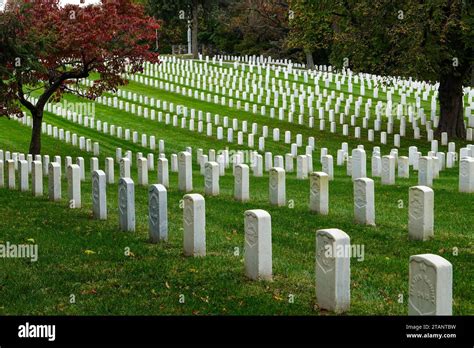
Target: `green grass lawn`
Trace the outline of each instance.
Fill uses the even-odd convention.
[[[66,179],[62,183],[63,199],[60,203],[49,202],[46,196],[34,199],[30,193],[0,189],[0,243],[38,243],[39,257],[37,262],[21,259],[0,259],[0,314],[45,315],[70,314],[93,315],[166,315],[185,314],[326,315],[330,313],[315,308],[315,231],[324,228],[339,228],[349,234],[352,243],[364,245],[365,260],[351,259],[351,308],[348,315],[406,315],[408,295],[408,262],[410,255],[429,253],[441,255],[453,264],[453,313],[457,315],[474,314],[473,268],[474,252],[474,233],[472,227],[474,195],[458,193],[458,168],[444,170],[434,183],[435,199],[435,239],[424,242],[408,241],[408,188],[417,184],[416,172],[410,171],[410,179],[397,179],[395,186],[382,186],[379,179],[375,179],[376,227],[356,226],[353,221],[353,187],[344,167],[335,167],[335,180],[330,183],[329,216],[319,216],[309,212],[309,180],[297,180],[294,173],[287,173],[286,181],[288,206],[277,208],[268,204],[268,175],[258,179],[250,175],[250,203],[240,203],[233,200],[233,177],[230,169],[220,180],[220,196],[206,198],[206,224],[207,256],[203,258],[184,258],[181,199],[184,195],[177,190],[177,173],[170,172],[170,187],[168,194],[169,239],[168,243],[152,244],[148,242],[147,188],[135,186],[137,229],[135,233],[118,232],[117,184],[107,185],[108,221],[92,220],[91,187],[89,165],[91,155],[43,134],[43,154],[85,158],[87,179],[82,185],[83,209],[68,209]],[[193,146],[193,176],[194,192],[204,194],[204,180],[195,161],[197,148],[221,150],[227,146],[231,149],[245,149],[247,147],[216,140],[216,136],[210,137],[97,104],[95,118],[165,140],[166,155],[183,151],[186,146]],[[372,148],[377,143],[368,143],[366,135],[359,139],[341,136],[339,125],[337,135],[282,121],[196,100],[131,82],[124,89],[209,112],[267,125],[296,133],[315,137],[317,148],[313,156],[315,171],[322,170],[318,160],[321,147],[327,147],[334,157],[343,140],[353,149],[358,144],[365,144],[369,174]],[[243,252],[244,240],[244,212],[249,209],[265,209],[272,215],[273,282],[251,281],[244,276]],[[105,157],[115,157],[115,148],[148,154],[150,150],[133,143],[86,128],[46,112],[44,121],[100,142],[100,168],[104,167]],[[27,153],[31,130],[16,122],[0,117],[0,149]],[[407,138],[403,140],[398,155],[407,155],[409,145],[416,145],[425,155],[430,145],[424,140],[411,141],[411,128],[407,128]],[[266,139],[266,150],[280,155],[289,152],[289,146]],[[137,182],[136,165],[133,157],[132,178]],[[149,173],[150,184],[156,182],[156,170]],[[392,145],[381,146],[382,154],[388,154]],[[67,95],[66,99],[72,102],[80,99]],[[118,167],[116,163],[116,183],[118,179]],[[403,294],[403,304],[398,301]],[[448,151],[440,145],[440,151]],[[44,183],[47,193],[47,178]]]

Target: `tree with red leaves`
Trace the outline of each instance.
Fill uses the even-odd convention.
[[[107,90],[113,90],[127,82],[121,76],[128,68],[131,73],[142,71],[144,61],[158,62],[158,54],[150,50],[150,44],[155,40],[155,31],[158,27],[157,22],[144,14],[144,7],[129,0],[102,0],[100,4],[84,6],[72,5],[60,6],[59,0],[19,0],[0,14],[0,46],[5,52],[0,55],[0,116],[8,116],[21,114],[20,104],[29,110],[33,118],[33,126],[29,154],[39,154],[41,150],[41,127],[44,108],[47,102],[51,100],[58,101],[65,92],[78,93],[72,86],[93,73],[98,73],[99,77],[92,86],[86,88],[86,97],[94,99]],[[38,90],[42,93],[35,104],[29,101],[28,94]]]

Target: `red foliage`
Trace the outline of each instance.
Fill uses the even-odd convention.
[[[23,52],[21,67],[15,67],[15,61],[6,62],[9,75],[2,80],[10,80],[10,88],[15,89],[19,101],[31,110],[31,106],[25,102],[24,95],[31,88],[44,87],[43,94],[35,107],[42,110],[43,106],[54,93],[56,99],[67,89],[67,85],[81,78],[88,77],[90,72],[99,72],[100,78],[88,91],[87,97],[94,98],[106,90],[113,89],[126,82],[119,75],[125,72],[127,65],[133,72],[141,71],[143,61],[158,62],[158,54],[150,51],[150,44],[155,40],[155,31],[160,26],[154,19],[145,15],[143,7],[129,0],[102,0],[100,4],[85,6],[72,5],[60,6],[58,0],[20,0],[9,10],[14,12],[21,24],[20,28],[16,30],[14,41],[19,52]]]

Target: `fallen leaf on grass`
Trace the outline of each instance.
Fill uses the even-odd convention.
[[[200,297],[200,299],[204,302],[209,303],[209,297],[207,296],[205,297]]]
[[[96,253],[96,252],[91,250],[86,250],[83,252],[87,255],[97,254]]]
[[[92,294],[97,294],[97,291],[94,289],[90,289],[92,290],[85,290],[81,291],[82,296],[83,295]]]
[[[281,301],[284,299],[282,297],[277,294],[274,294],[273,297],[275,300]]]

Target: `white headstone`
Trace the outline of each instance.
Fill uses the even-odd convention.
[[[404,156],[400,156],[398,159],[398,176],[402,178],[409,178],[409,157]]]
[[[149,192],[149,230],[150,242],[155,243],[162,241],[167,241],[168,237],[167,197],[167,191],[164,185],[160,184],[150,185]]]
[[[382,166],[381,181],[383,185],[394,185],[395,183],[395,157],[390,155],[386,155],[382,157]]]
[[[269,213],[263,210],[256,209],[258,210],[246,210],[245,215],[244,227],[245,229],[245,240],[244,253],[245,275],[253,280],[261,279],[264,280],[272,280],[272,254],[271,217]]]
[[[60,201],[61,199],[61,165],[55,162],[50,162],[49,165],[49,171],[48,169],[49,174],[48,181],[49,195],[49,199],[53,201]]]
[[[418,185],[426,186],[431,187],[433,184],[433,161],[432,157],[424,156],[423,156],[419,158],[418,163]]]
[[[19,164],[18,169],[19,175],[20,191],[25,192],[29,190],[29,179],[28,166],[28,162],[25,160],[19,160],[18,162]]]
[[[459,192],[472,193],[474,192],[474,158],[466,157],[460,160],[459,171]]]
[[[448,261],[440,256],[433,254],[422,254],[418,255],[414,255],[410,257],[409,275],[409,288],[408,315],[452,315],[452,283],[453,279],[452,268],[452,264]]]
[[[178,187],[180,191],[185,192],[189,192],[193,190],[192,177],[192,160],[191,155],[188,151],[178,153],[178,174],[179,172],[178,181]]]
[[[135,191],[134,184],[133,180],[129,177],[121,177],[118,184],[118,198],[119,218],[119,222],[120,230],[128,232],[128,231],[133,232],[135,231]]]
[[[105,160],[105,169],[106,181],[108,184],[112,184],[115,182],[114,167],[114,159],[111,157],[107,157]]]
[[[138,178],[138,185],[141,186],[148,186],[148,162],[146,158],[142,157],[137,159],[138,166],[137,170]]]
[[[42,196],[43,194],[43,174],[42,165],[41,161],[33,161],[32,164],[32,190],[33,194],[35,197]],[[0,175],[4,174],[3,173],[3,168],[1,168]],[[0,166],[4,163],[0,161]]]
[[[186,194],[183,199],[184,201],[183,217],[184,233],[184,254],[187,256],[206,256],[206,238],[205,227],[206,223],[205,216],[205,201],[203,196],[199,194]]]
[[[428,240],[434,236],[434,191],[430,188],[426,186],[414,186],[409,188],[409,221],[408,226],[409,238],[413,240]]]
[[[249,169],[248,165],[244,164],[239,164],[235,166],[234,179],[234,198],[239,201],[244,202],[250,200],[249,193]]]
[[[158,168],[157,172],[158,178],[158,184],[162,184],[165,188],[169,188],[169,179],[168,164],[168,160],[165,158],[159,158],[158,161]]]
[[[285,173],[284,169],[280,168],[271,168],[269,172],[269,198],[270,204],[280,206],[286,206],[286,192]]]
[[[81,188],[80,171],[80,167],[76,164],[70,164],[67,170],[68,187],[68,191],[69,207],[73,209],[76,208],[81,208],[82,204],[81,199]]]
[[[332,155],[324,155],[322,158],[321,162],[322,164],[322,171],[328,174],[329,178],[330,181],[334,180],[334,170],[333,159]]]
[[[346,233],[338,229],[325,229],[323,230],[318,230],[316,234],[316,294],[318,307],[324,309],[340,313],[349,310],[350,304],[350,255],[347,254],[350,249],[350,238]]]
[[[93,215],[94,219],[105,220],[107,219],[107,212],[106,189],[106,174],[101,170],[97,170],[92,173],[92,195]]]
[[[12,189],[16,189],[16,178],[15,165],[15,161],[10,159],[9,159],[5,162],[7,162],[7,170],[8,184],[8,188],[14,190]]]
[[[310,211],[315,212],[322,215],[327,215],[329,211],[329,174],[322,172],[314,172],[309,175],[310,187],[310,200],[309,207]]]
[[[219,195],[219,164],[215,162],[206,162],[204,166],[205,166],[204,180],[205,182],[205,193],[206,195],[215,196]]]
[[[374,181],[369,178],[359,178],[354,181],[354,214],[356,223],[367,225],[375,225],[375,210]]]
[[[366,155],[365,150],[359,148],[352,150],[352,180],[358,179],[359,178],[366,177]]]
[[[130,161],[127,157],[123,157],[120,161],[120,178],[130,178]]]
[[[306,179],[308,175],[308,162],[306,156],[307,155],[298,155],[297,158],[297,179]]]

